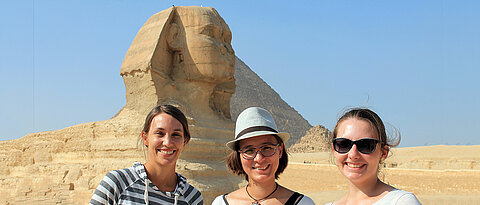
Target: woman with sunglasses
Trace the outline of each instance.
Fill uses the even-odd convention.
[[[251,107],[243,111],[237,118],[235,132],[235,139],[226,144],[233,151],[227,156],[226,163],[228,168],[235,174],[240,176],[244,176],[248,183],[246,186],[232,192],[216,197],[212,204],[215,205],[222,205],[251,204],[255,205],[266,204],[290,204],[309,205],[314,204],[312,199],[299,193],[288,189],[278,184],[276,180],[286,167],[288,163],[288,157],[284,143],[289,139],[289,133],[279,132],[272,116],[267,110],[257,107]]]
[[[341,174],[345,176],[349,182],[349,189],[346,195],[337,201],[326,205],[361,204],[365,204],[386,205],[390,204],[403,205],[414,205],[421,204],[416,197],[412,193],[397,189],[389,185],[384,183],[378,178],[379,166],[388,155],[389,149],[399,144],[399,137],[396,143],[391,142],[394,139],[388,139],[383,122],[377,114],[368,109],[354,108],[345,113],[337,122],[333,132],[333,155],[337,166]]]

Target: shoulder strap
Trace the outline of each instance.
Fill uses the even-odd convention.
[[[297,192],[294,192],[290,198],[289,198],[285,204],[286,205],[294,205],[298,204],[301,199],[302,199],[304,195]]]
[[[223,195],[222,196],[222,197],[226,205],[230,205],[229,204],[226,199],[226,195],[228,195],[228,193],[227,193]]]

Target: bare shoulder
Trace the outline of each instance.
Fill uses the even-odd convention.
[[[333,202],[332,201],[332,205],[342,205],[347,204],[347,195],[344,196],[338,200]]]
[[[283,201],[282,199],[284,199],[284,201],[285,201],[289,199],[294,193],[295,191],[289,189],[280,185],[279,184],[278,193],[277,195],[276,193],[277,198],[281,201]]]

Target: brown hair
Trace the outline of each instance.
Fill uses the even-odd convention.
[[[398,137],[388,137],[384,124],[380,117],[376,113],[369,109],[365,108],[352,108],[347,111],[337,122],[333,131],[333,136],[332,140],[336,138],[338,133],[338,129],[341,123],[345,120],[355,118],[353,119],[358,119],[363,120],[369,122],[376,132],[378,137],[378,139],[382,149],[385,149],[385,146],[392,147],[397,146],[400,142],[401,137],[399,132],[394,127],[395,133]]]
[[[230,171],[235,174],[239,176],[244,176],[247,181],[249,180],[248,176],[243,169],[241,162],[241,158],[239,150],[239,142],[237,141],[234,146],[235,147],[235,151],[231,151],[231,152],[226,158],[226,164]],[[275,173],[275,179],[278,179],[278,176],[284,171],[288,164],[288,155],[284,144],[282,140],[279,136],[275,135],[274,136],[278,143],[283,145],[282,148],[282,153],[283,153],[280,159],[279,160],[279,165]]]
[[[190,134],[187,120],[184,114],[179,109],[174,106],[170,105],[161,105],[152,109],[147,116],[142,130],[142,133],[148,133],[151,125],[151,123],[154,117],[162,113],[165,113],[173,117],[179,121],[182,125],[184,134],[185,141],[188,142],[190,139]]]

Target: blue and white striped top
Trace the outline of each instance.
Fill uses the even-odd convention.
[[[125,169],[110,171],[112,172],[107,173],[95,191],[90,202],[91,205],[108,204],[159,204],[198,205],[203,205],[203,198],[200,192],[195,188],[186,182],[186,178],[177,173],[178,181],[176,188],[173,192],[166,192],[160,191],[148,178],[144,167],[140,162],[135,162],[133,166]]]

